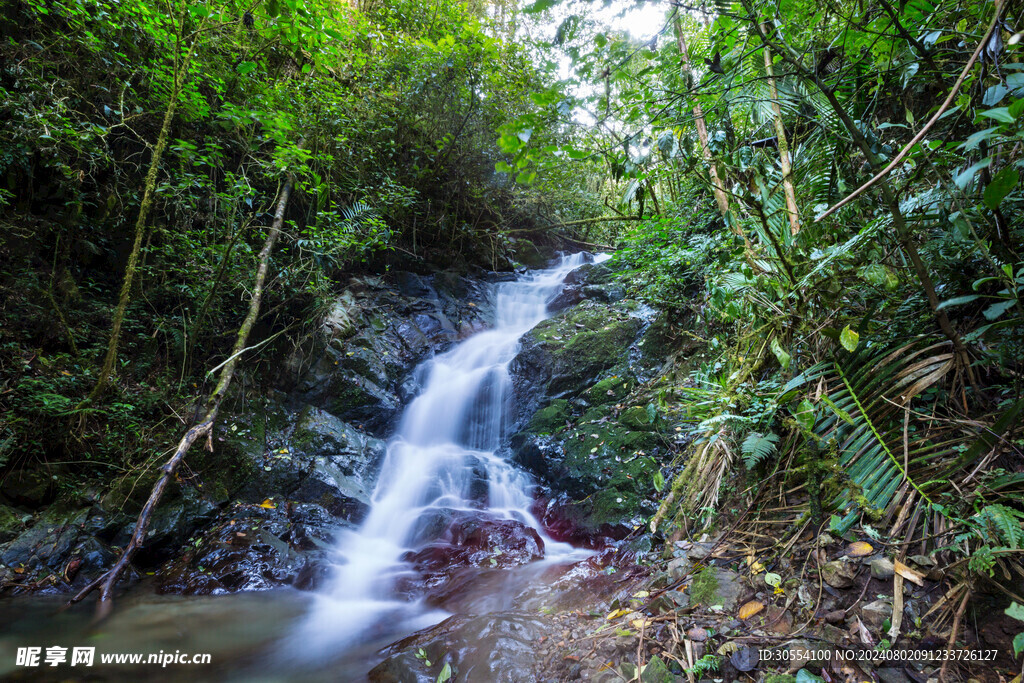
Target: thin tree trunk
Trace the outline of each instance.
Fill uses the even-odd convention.
[[[130,539],[120,557],[111,569],[86,586],[69,601],[68,605],[79,602],[94,590],[100,590],[100,595],[97,610],[97,619],[102,619],[109,615],[112,608],[112,591],[119,577],[127,567],[134,554],[143,543],[153,514],[176,470],[193,444],[203,436],[207,438],[207,449],[212,451],[212,428],[231,382],[240,357],[246,349],[248,337],[258,317],[271,256],[282,229],[286,209],[294,184],[294,175],[290,174],[281,191],[272,225],[259,256],[259,263],[247,316],[240,326],[231,355],[221,368],[218,383],[206,401],[206,412],[201,421],[190,428],[184,435],[170,459],[161,468],[162,474],[155,484],[138,518]]]
[[[877,183],[885,205],[891,215],[898,242],[906,252],[921,284],[940,330],[952,343],[959,359],[974,384],[975,380],[968,353],[962,338],[953,327],[945,311],[939,308],[940,302],[928,268],[919,254],[896,197],[887,179],[879,173]],[[835,95],[816,75],[804,66],[798,54],[783,42],[778,44],[781,48],[780,53],[803,77],[813,83],[826,98],[851,137],[861,150],[872,169],[878,173],[884,165],[872,150],[871,146]],[[765,25],[758,23],[758,29],[766,46],[773,44]],[[745,10],[752,12],[748,0],[744,0]]]
[[[777,145],[779,153],[782,172],[782,180],[790,226],[792,235],[797,235],[800,230],[800,224],[794,186],[792,180],[792,167],[788,141],[783,124],[781,106],[773,70],[771,51],[766,43],[764,49],[765,68],[771,96],[774,115],[774,122],[777,138]]]
[[[115,311],[107,350],[97,382],[87,398],[78,405],[77,410],[89,406],[100,397],[106,388],[117,361],[119,341],[127,306],[130,300],[148,217],[155,202],[155,189],[161,158],[168,142],[171,124],[175,115],[182,83],[187,73],[197,41],[194,40],[181,64],[176,66],[168,104],[146,176],[143,196],[136,221],[134,239],[121,287],[118,305]]]
[[[719,175],[717,165],[712,156],[709,144],[709,139],[704,115],[702,107],[698,100],[694,99],[692,109],[703,156],[709,171],[713,192],[721,214],[725,216],[729,209],[729,202]],[[677,11],[675,21],[676,37],[684,71],[688,73],[691,71],[691,64],[681,22]]]

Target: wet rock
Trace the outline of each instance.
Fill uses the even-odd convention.
[[[853,585],[856,574],[856,567],[850,563],[842,560],[836,560],[827,563],[821,567],[821,572],[823,580],[830,586],[834,588],[846,588]]]
[[[595,381],[600,373],[618,363],[637,336],[643,325],[641,320],[611,306],[591,301],[586,301],[564,313],[546,320],[524,336],[521,350],[512,363],[511,370],[517,382],[520,403],[525,396],[533,406],[545,397],[564,398],[576,395]]]
[[[880,683],[910,683],[910,679],[905,673],[903,668],[886,667],[884,668],[876,669],[874,673],[877,677]]]
[[[409,378],[416,365],[431,354],[447,349],[461,336],[480,329],[494,317],[487,283],[472,280],[451,272],[439,273],[431,277],[400,271],[389,274],[387,279],[366,277],[352,280],[325,317],[319,333],[298,349],[282,367],[288,386],[295,389],[307,403],[326,410],[358,428],[382,437],[390,432],[409,393]]]
[[[280,434],[266,444],[271,447],[264,450],[262,444],[246,453],[254,467],[245,484],[231,496],[246,502],[258,503],[268,498],[320,505],[336,516],[353,522],[361,520],[369,509],[370,498],[386,449],[386,444],[321,409],[306,405],[294,413],[287,413]],[[288,437],[288,423],[294,424]]]
[[[579,303],[587,297],[579,285],[573,284],[563,286],[562,291],[551,300],[548,305],[548,311],[553,314],[558,313]]]
[[[495,518],[483,512],[450,511],[445,526],[426,546],[406,554],[403,559],[409,562],[419,571],[430,576],[428,583],[435,584],[454,569],[467,566],[501,568],[527,563],[544,556],[544,542],[535,530],[523,523],[513,520]],[[427,527],[416,534],[421,542],[427,534],[433,535],[435,529],[441,526],[439,518],[434,517]]]
[[[607,284],[603,285],[586,285],[582,287],[582,292],[585,297],[599,301],[609,303],[621,300],[626,296],[625,290],[621,285],[613,284]]]
[[[690,588],[690,598],[693,605],[713,606],[720,605],[725,612],[731,613],[754,592],[743,581],[741,576],[737,573],[727,569],[716,567],[708,567],[695,576]]]
[[[31,508],[37,508],[53,500],[55,494],[54,481],[46,472],[35,470],[30,471],[16,470],[5,475],[0,483],[0,494],[10,502]]]
[[[694,561],[702,561],[713,551],[715,544],[708,542],[699,542],[693,543],[686,549],[686,554],[688,558]]]
[[[893,611],[892,605],[881,600],[876,600],[860,607],[860,616],[865,625],[876,631],[881,629],[885,621],[891,618]]]
[[[156,577],[158,590],[164,593],[187,594],[217,594],[248,590],[260,590],[286,585],[309,589],[320,585],[328,569],[327,557],[333,545],[333,536],[339,522],[321,506],[306,504],[283,504],[273,507],[241,503],[228,510],[214,526],[190,543],[185,552],[158,571]]]
[[[675,611],[689,606],[689,595],[680,591],[670,590],[662,593],[651,602],[648,607],[648,611],[655,616]]]
[[[43,568],[54,569],[62,568],[74,547],[78,544],[82,536],[82,530],[88,515],[88,510],[69,510],[53,506],[40,515],[29,527],[6,545],[0,553],[0,562],[10,567],[22,567],[33,572]]]
[[[531,613],[501,612],[478,617],[453,617],[436,626],[413,635],[385,649],[385,660],[369,673],[369,680],[375,683],[400,683],[436,680],[444,662],[449,661],[453,669],[458,670],[458,680],[512,683],[534,679],[533,671],[539,661],[537,643],[545,633],[546,622]],[[417,658],[416,653],[422,648],[433,666],[427,667],[423,658]]]
[[[8,541],[12,539],[18,535],[22,529],[23,525],[21,520],[23,516],[14,509],[4,505],[0,504],[0,543]]]
[[[877,579],[884,580],[892,578],[895,572],[894,563],[890,560],[884,557],[875,559],[870,562],[870,569],[872,577]]]
[[[674,579],[680,579],[689,574],[692,566],[691,561],[687,558],[675,558],[668,563],[667,570],[670,576]]]
[[[647,663],[640,677],[641,683],[672,683],[677,679],[670,671],[664,661],[659,656],[653,656]]]

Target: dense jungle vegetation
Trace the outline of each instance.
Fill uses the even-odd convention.
[[[279,359],[308,336],[350,275],[456,267],[477,271],[541,265],[543,248],[614,250],[632,295],[673,316],[674,366],[651,389],[653,410],[677,423],[687,446],[649,482],[662,504],[648,527],[661,533],[719,523],[718,512],[751,482],[779,492],[806,485],[805,522],[840,535],[855,527],[897,543],[931,543],[956,553],[960,575],[947,604],[963,605],[976,582],[1020,580],[1024,514],[1024,187],[1024,69],[1019,8],[1003,0],[804,0],[660,3],[659,25],[639,28],[597,14],[633,9],[583,1],[305,0],[257,1],[5,0],[0,22],[0,168],[0,331],[0,489],[7,498],[35,488],[49,501],[118,488],[136,510],[180,435],[226,394],[215,372],[237,361],[236,383],[271,381]]]

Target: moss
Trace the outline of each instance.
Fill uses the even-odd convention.
[[[613,403],[618,401],[625,397],[629,392],[630,384],[629,380],[625,377],[615,374],[599,381],[581,395],[587,401],[592,404],[598,404]]]
[[[765,678],[765,683],[796,683],[796,679],[794,676],[786,674],[768,674]]]
[[[625,410],[619,417],[619,423],[633,430],[649,431],[654,430],[656,421],[652,420],[647,408],[639,406],[634,406]]]
[[[708,567],[700,572],[694,579],[690,588],[690,594],[691,604],[696,605],[715,605],[719,586],[717,575],[714,568]]]
[[[568,401],[561,399],[555,399],[551,404],[535,413],[531,418],[526,427],[526,431],[536,434],[549,435],[563,428],[569,417],[569,408]]]

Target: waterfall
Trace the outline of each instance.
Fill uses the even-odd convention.
[[[390,441],[368,515],[358,529],[342,533],[337,546],[338,566],[298,635],[300,649],[309,656],[329,656],[343,646],[393,631],[400,622],[408,632],[437,622],[448,614],[396,596],[396,584],[415,570],[401,558],[416,547],[417,525],[439,510],[482,510],[494,518],[512,519],[533,527],[543,537],[546,562],[587,555],[547,537],[531,512],[530,480],[528,475],[495,454],[506,432],[511,384],[509,366],[517,351],[520,337],[546,318],[548,302],[557,295],[567,274],[585,262],[584,254],[565,256],[551,269],[529,272],[512,281],[496,285],[496,326],[466,339],[448,351],[424,362],[417,370],[424,389],[406,408],[394,437]]]

